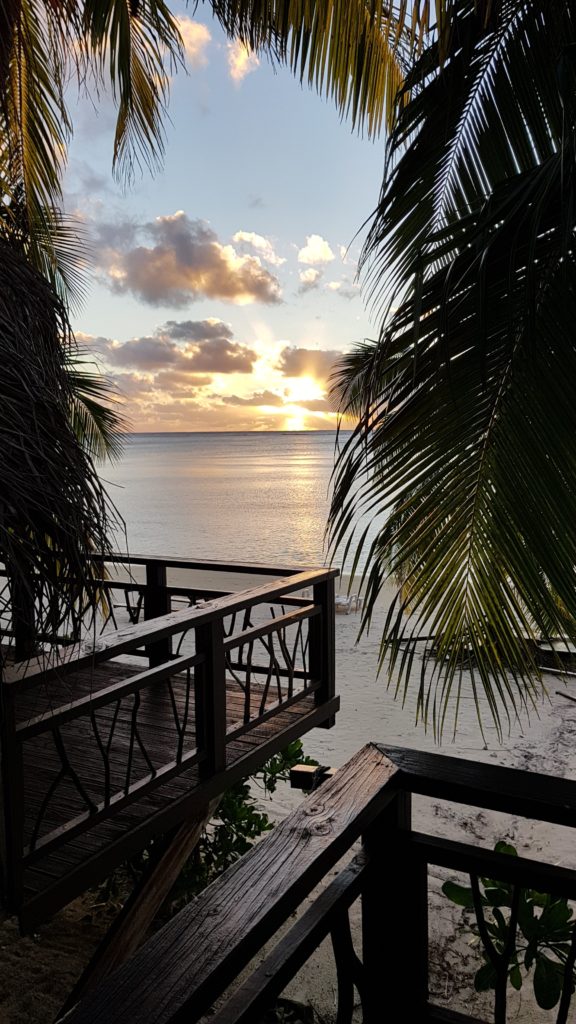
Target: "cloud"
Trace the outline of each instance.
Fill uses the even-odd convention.
[[[250,375],[257,357],[256,352],[244,344],[230,339],[230,328],[218,321],[186,321],[181,324],[175,321],[168,321],[168,333],[162,326],[153,335],[134,338],[123,343],[111,339],[78,334],[79,340],[93,353],[101,357],[107,365],[152,374],[167,370],[193,375],[242,373]],[[215,330],[218,324],[225,330],[222,334],[201,333],[203,325]],[[187,332],[179,335],[187,340],[187,344],[181,346],[173,339],[181,327]]]
[[[308,411],[315,412],[325,412],[329,413],[334,411],[329,402],[326,398],[319,398],[315,399],[311,399],[299,401],[295,403],[300,407]]]
[[[215,318],[210,318],[200,321],[178,321],[170,320],[157,329],[156,333],[177,340],[198,341],[216,338],[233,338],[233,332],[229,325]]]
[[[104,279],[112,291],[119,294],[131,293],[150,305],[184,306],[204,296],[243,305],[259,302],[270,305],[282,302],[279,280],[261,264],[259,256],[238,254],[233,246],[222,244],[213,230],[201,220],[190,220],[182,210],[172,215],[158,217],[155,221],[139,227],[129,224],[99,224],[96,234],[101,246],[97,249],[97,260],[104,274]],[[150,245],[134,245],[135,238],[143,234],[150,241]]]
[[[299,272],[300,286],[298,290],[301,294],[318,288],[323,273],[319,270],[311,267],[307,269]]]
[[[238,86],[246,76],[256,70],[260,63],[257,57],[244,43],[239,40],[227,44],[227,54],[229,75]]]
[[[232,241],[238,243],[242,243],[250,246],[257,250],[265,260],[273,265],[280,266],[286,262],[285,258],[277,256],[271,243],[267,238],[257,233],[240,230],[233,235]]]
[[[187,60],[192,67],[196,69],[206,66],[208,59],[206,54],[206,50],[211,40],[211,34],[207,26],[193,20],[186,16],[182,16],[177,19],[178,23],[178,27],[182,36],[186,56]]]
[[[212,384],[212,377],[208,375],[197,374],[175,370],[163,370],[154,377],[154,388],[174,392],[188,391],[206,387]]]
[[[287,346],[282,350],[277,367],[285,377],[311,376],[320,381],[326,381],[330,375],[337,360],[341,358],[342,353],[334,350],[317,350]]]
[[[241,397],[236,395],[222,396],[222,402],[228,405],[252,407],[269,406],[280,407],[285,404],[282,397],[270,391],[266,390],[264,391],[255,393],[251,396],[247,397]]]
[[[328,242],[317,234],[313,234],[306,237],[306,245],[298,251],[298,262],[310,265],[324,264],[334,260],[335,256]]]
[[[350,300],[360,296],[361,292],[360,286],[346,278],[344,278],[339,281],[332,281],[327,283],[327,288],[339,295],[342,299]]]

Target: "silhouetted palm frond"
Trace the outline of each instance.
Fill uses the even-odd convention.
[[[388,174],[365,253],[373,296],[385,312],[379,340],[360,346],[340,369],[335,385],[342,404],[359,414],[358,425],[339,458],[331,517],[334,543],[348,546],[366,565],[365,627],[386,579],[397,577],[401,583],[383,631],[382,658],[400,694],[412,683],[418,688],[418,711],[441,732],[451,709],[456,720],[461,697],[467,692],[480,708],[485,700],[497,729],[533,701],[542,688],[529,640],[559,636],[576,641],[576,334],[576,259],[574,245],[576,198],[576,18],[571,4],[494,0],[488,24],[472,0],[456,0],[452,10],[450,49],[442,64],[438,46],[428,47],[406,81],[411,92],[390,142]],[[371,533],[365,535],[363,523],[375,518]],[[424,647],[422,634],[434,638]]]

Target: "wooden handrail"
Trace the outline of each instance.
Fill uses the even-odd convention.
[[[186,655],[147,670],[96,691],[92,691],[89,695],[67,703],[60,708],[49,710],[16,726],[16,734],[21,742],[60,726],[72,720],[83,716],[111,703],[115,702],[148,686],[162,682],[176,674],[201,664],[204,656],[196,653],[192,655]]]
[[[576,781],[556,777],[538,773],[481,763],[470,760],[382,744],[380,748],[383,754],[391,759],[401,772],[404,788],[412,793],[503,812],[535,820],[576,827]]]
[[[213,1000],[295,909],[352,844],[395,796],[396,768],[374,745],[366,746],[312,798],[308,800],[198,898],[155,935],[137,954],[66,1017],[67,1024],[139,1024],[143,1021],[165,1024],[179,1020],[196,1021],[208,1010]]]
[[[159,932],[139,952],[68,1015],[66,1024],[138,1024],[143,1019],[159,1024],[199,1021],[219,998],[214,1020],[218,1024],[249,1024],[260,1017],[324,937],[331,932],[338,971],[338,989],[349,1010],[338,1018],[351,1021],[354,983],[361,994],[364,1024],[380,1023],[384,1004],[392,1019],[478,1024],[477,1017],[436,1007],[428,1002],[427,868],[430,863],[572,899],[576,898],[576,871],[412,831],[410,801],[412,792],[566,825],[576,825],[576,782],[428,753],[370,744],[360,751],[321,788]],[[313,901],[262,962],[227,999],[220,1000],[228,986],[295,911],[361,834],[364,840],[364,853],[350,862]],[[348,907],[360,893],[362,900],[362,962],[354,952],[347,915]],[[409,985],[405,980],[406,949],[410,950]]]
[[[163,565],[167,568],[175,568],[255,575],[283,576],[294,575],[313,570],[317,567],[286,565],[277,565],[271,566],[265,563],[223,562],[206,559],[191,559],[169,556],[154,556],[115,552],[103,559],[96,555],[90,556],[92,561],[108,563],[144,565],[150,563],[158,563]]]
[[[332,569],[319,569],[296,574],[279,580],[217,599],[199,607],[179,610],[153,619],[122,627],[100,637],[96,641],[74,645],[52,656],[48,655],[5,669],[3,684],[30,683],[41,677],[45,680],[127,653],[146,644],[173,636],[190,628],[202,626],[224,616],[249,608],[266,601],[274,601],[282,596],[338,577],[340,571]]]

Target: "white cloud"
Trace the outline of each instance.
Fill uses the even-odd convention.
[[[328,242],[318,234],[313,234],[306,237],[306,245],[298,251],[298,262],[310,265],[324,264],[334,260],[335,256]]]
[[[299,272],[300,285],[299,290],[302,293],[316,289],[319,285],[322,275],[321,271],[312,267]]]
[[[211,39],[211,34],[207,26],[193,20],[187,16],[178,17],[178,26],[182,36],[187,60],[193,68],[199,68],[205,66],[208,62],[206,51]]]
[[[283,258],[277,256],[269,239],[257,233],[240,230],[235,233],[232,239],[233,242],[240,243],[251,246],[259,252],[266,261],[275,266],[281,266],[287,261]]]
[[[331,281],[327,283],[326,287],[343,298],[349,300],[358,297],[361,293],[361,289],[359,285],[351,281],[347,278],[343,278],[339,281]]]
[[[203,297],[220,299],[241,305],[257,302],[276,304],[282,301],[279,281],[262,263],[259,256],[239,254],[231,244],[222,244],[213,230],[202,221],[189,219],[182,210],[172,215],[157,217],[154,222],[142,225],[116,223],[97,225],[98,243],[95,248],[95,256],[106,284],[116,293],[131,293],[149,304],[182,307]],[[141,236],[153,244],[141,245]]]
[[[246,76],[256,70],[260,63],[258,57],[243,43],[239,39],[227,44],[228,63],[229,75],[238,86]]]

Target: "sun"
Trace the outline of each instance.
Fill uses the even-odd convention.
[[[285,416],[283,429],[287,431],[302,431],[307,430],[307,411],[297,406],[288,405],[282,410]]]
[[[296,403],[325,398],[325,392],[320,383],[310,376],[303,376],[296,378],[292,378],[289,383],[287,389],[287,403]]]

